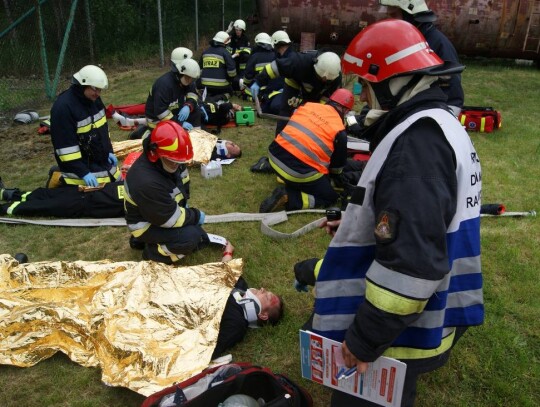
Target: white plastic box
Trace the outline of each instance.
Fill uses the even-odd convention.
[[[207,179],[222,176],[222,166],[220,162],[214,160],[212,161],[211,161],[207,164],[202,164],[201,167],[201,173],[202,177]]]

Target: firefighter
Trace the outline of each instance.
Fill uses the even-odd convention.
[[[267,85],[271,79],[278,77],[286,78],[279,115],[290,117],[293,111],[302,104],[308,102],[319,102],[324,101],[337,89],[341,86],[342,77],[340,59],[338,55],[332,52],[309,51],[300,53],[291,53],[289,57],[276,59],[258,74],[250,89],[254,98],[259,93],[261,86]],[[288,122],[278,121],[276,128],[276,136]]]
[[[401,406],[413,407],[418,375],[440,368],[447,361],[452,347],[468,327],[481,324],[484,318],[480,253],[480,216],[481,170],[478,156],[467,133],[448,109],[445,94],[438,85],[438,77],[462,71],[464,66],[453,62],[444,62],[430,49],[420,31],[406,21],[389,19],[369,25],[352,40],[343,57],[343,73],[357,75],[368,92],[369,111],[365,123],[372,135],[370,146],[372,153],[349,203],[340,221],[333,221],[338,228],[320,265],[315,285],[315,305],[313,317],[303,327],[342,343],[341,352],[347,367],[356,367],[359,373],[364,373],[368,365],[382,355],[393,357],[407,363]],[[373,405],[355,397],[335,390],[331,406],[360,406]]]
[[[206,214],[199,209],[188,207],[189,191],[189,176],[186,165],[193,158],[193,150],[189,134],[175,121],[169,120],[158,123],[149,136],[143,139],[143,153],[132,166],[126,176],[125,183],[125,208],[127,225],[131,234],[130,247],[141,248],[144,243],[142,257],[146,260],[152,260],[171,265],[187,255],[206,246],[209,242],[208,236],[202,227]]]
[[[272,38],[265,32],[257,34],[255,38],[255,47],[248,61],[246,69],[244,73],[243,84],[246,88],[244,90],[247,96],[251,99],[251,93],[249,89],[256,75],[260,73],[266,65],[272,62],[276,57],[273,47],[273,43]],[[268,85],[262,87],[258,96],[261,106],[263,113],[279,114],[279,97],[283,91],[283,86],[284,82],[283,78],[275,78],[268,83]]]
[[[229,52],[227,51],[226,46],[230,41],[230,37],[228,33],[223,31],[218,31],[215,35],[210,43],[210,47],[203,52],[200,59],[200,63],[202,70],[200,81],[198,83],[198,89],[206,89],[208,96],[224,95],[228,98],[232,95],[233,91],[232,83],[237,74],[236,65],[234,60]]]
[[[84,185],[93,187],[119,179],[120,173],[117,165],[118,161],[114,154],[110,138],[106,115],[105,108],[100,96],[102,90],[108,88],[108,78],[102,69],[93,65],[87,65],[73,75],[71,87],[59,95],[51,109],[51,123],[50,132],[56,160],[61,173],[61,183],[65,185]]]
[[[448,38],[439,30],[435,27],[434,23],[437,19],[436,13],[429,9],[424,0],[380,0],[379,3],[388,7],[388,17],[402,19],[416,26],[421,32],[426,39],[431,49],[443,60],[459,63],[459,58],[456,49]],[[454,74],[440,78],[439,84],[448,97],[447,103],[452,110],[455,116],[458,117],[464,102],[464,93],[461,82],[461,74]]]
[[[233,83],[234,90],[241,91],[239,81],[242,77],[246,68],[248,59],[249,59],[252,51],[249,37],[246,34],[246,25],[245,21],[239,19],[230,24],[227,33],[231,36],[231,40],[227,46],[227,48],[235,62],[236,66],[236,77]]]
[[[332,178],[338,185],[347,157],[347,137],[344,125],[344,117],[352,108],[354,104],[354,97],[349,90],[340,88],[333,93],[326,104],[308,102],[297,109],[285,127],[269,146],[269,162],[271,167],[285,183],[287,187],[277,187],[270,197],[266,198],[260,205],[259,212],[271,212],[282,209],[290,210],[305,209],[330,206],[338,200],[339,195],[332,186]]]
[[[282,30],[278,30],[273,33],[271,37],[273,46],[278,58],[285,58],[289,57],[292,52],[295,52],[292,46],[292,42],[289,36],[286,32]]]
[[[201,126],[201,110],[198,103],[198,95],[195,82],[200,75],[201,71],[198,63],[189,57],[193,54],[186,48],[176,48],[171,54],[171,70],[158,78],[154,83],[147,98],[145,106],[145,115],[149,132],[156,127],[159,122],[167,120],[174,120],[182,124],[185,129],[190,130],[195,127],[198,128]]]

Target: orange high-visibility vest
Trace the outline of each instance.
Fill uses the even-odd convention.
[[[306,164],[314,168],[321,173],[328,174],[329,170],[330,158],[334,150],[334,140],[337,134],[345,129],[342,119],[334,107],[317,103],[308,103],[298,108],[291,118],[286,126],[276,137],[275,141],[281,146],[301,161]]]

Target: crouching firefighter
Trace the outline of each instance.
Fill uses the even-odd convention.
[[[189,191],[189,176],[186,164],[193,159],[193,150],[189,134],[175,121],[169,120],[158,123],[149,136],[143,139],[143,153],[132,166],[126,176],[125,183],[125,202],[126,220],[131,236],[130,244],[132,248],[143,249],[142,259],[172,264],[187,255],[206,246],[209,242],[208,234],[202,228],[206,214],[199,209],[188,207]]]

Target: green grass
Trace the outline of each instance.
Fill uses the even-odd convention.
[[[483,218],[482,225],[482,244],[485,285],[486,320],[483,326],[469,330],[454,350],[448,365],[420,379],[417,405],[431,407],[537,406],[540,395],[540,300],[540,291],[538,282],[540,231],[538,218],[501,218]],[[538,189],[540,145],[537,130],[540,123],[540,71],[533,68],[471,62],[463,76],[467,105],[493,106],[503,114],[503,128],[491,134],[471,134],[483,164],[483,203],[504,203],[509,211],[540,210]],[[206,225],[207,231],[225,236],[237,247],[235,255],[245,260],[244,275],[251,285],[265,287],[281,294],[286,302],[286,317],[280,325],[250,332],[245,340],[232,350],[234,360],[264,365],[287,375],[310,390],[318,406],[328,406],[329,390],[300,378],[297,331],[310,314],[313,298],[311,293],[297,293],[292,287],[294,262],[323,255],[329,239],[318,229],[296,239],[276,241],[261,234],[259,224],[255,222]],[[140,406],[143,397],[125,389],[108,387],[101,383],[99,370],[78,366],[61,354],[30,368],[0,366],[0,406]],[[273,176],[252,174],[248,167],[263,155],[273,136],[274,122],[257,119],[255,126],[224,129],[222,136],[235,141],[243,148],[243,157],[224,169],[223,177],[207,180],[202,178],[198,169],[192,169],[192,205],[201,208],[209,215],[233,212],[256,212],[260,203],[277,184]],[[79,229],[32,226],[12,226],[0,224],[0,252],[7,253],[26,252],[32,261],[53,260],[138,260],[141,253],[129,249],[127,229],[110,227]],[[49,138],[37,135],[37,125],[12,127],[0,133],[0,174],[7,185],[29,189],[44,185],[49,166],[54,164]],[[102,94],[105,104],[143,103],[153,81],[165,69],[149,68],[110,71],[110,89]],[[209,248],[188,257],[184,264],[196,264],[219,260],[219,248]],[[290,232],[320,215],[294,216],[287,224],[277,226],[279,230]],[[113,140],[123,140],[128,136],[110,122]],[[42,106],[40,113],[45,114],[51,106]]]

